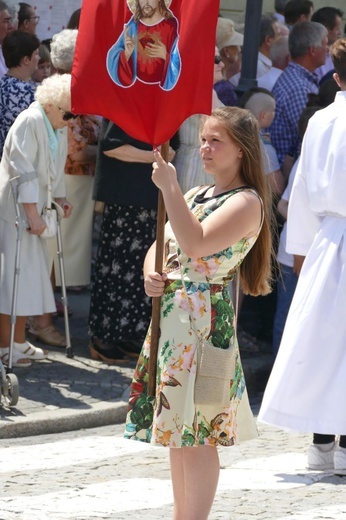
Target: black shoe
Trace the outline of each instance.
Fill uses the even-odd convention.
[[[103,361],[110,364],[119,364],[128,363],[129,361],[128,357],[117,347],[113,345],[108,345],[104,344],[99,340],[94,339],[90,341],[89,347],[90,355],[93,360]]]
[[[117,345],[117,348],[124,354],[130,357],[138,359],[141,351],[144,340],[129,340],[127,341],[119,341]]]

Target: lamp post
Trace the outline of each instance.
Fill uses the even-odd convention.
[[[242,64],[240,80],[236,90],[238,96],[240,96],[251,87],[257,86],[257,81],[256,77],[257,73],[257,68],[258,52],[260,36],[260,24],[263,0],[247,0],[245,18],[245,24],[244,41],[242,57]]]

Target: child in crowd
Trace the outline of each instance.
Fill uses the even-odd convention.
[[[269,133],[264,130],[271,125],[275,115],[275,99],[272,93],[266,89],[258,87],[254,87],[245,92],[240,103],[241,107],[249,110],[257,119],[260,131],[260,136],[267,155],[264,154],[264,167],[269,179],[274,193],[279,196],[283,193],[286,184],[285,179],[281,171],[275,148],[272,146]]]
[[[45,79],[51,75],[51,67],[50,54],[49,50],[47,46],[41,43],[39,47],[39,60],[37,69],[32,73],[30,82],[35,88]]]

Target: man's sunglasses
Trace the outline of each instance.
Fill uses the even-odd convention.
[[[220,56],[214,56],[214,64],[218,64],[222,62],[222,60]]]
[[[72,112],[68,111],[64,111],[62,108],[58,107],[59,110],[62,114],[62,118],[65,122],[66,121],[77,118],[78,116],[78,114],[73,114]]]

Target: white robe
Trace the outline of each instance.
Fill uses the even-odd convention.
[[[306,256],[287,320],[280,348],[264,396],[259,416],[260,421],[294,431],[346,435],[346,416],[343,403],[346,389],[346,92],[338,92],[333,104],[315,114],[310,121],[303,141],[302,152],[289,204],[287,248],[288,252]]]
[[[12,288],[14,272],[16,244],[15,207],[9,180],[19,175],[23,182],[18,187],[18,200],[22,216],[26,221],[26,214],[20,203],[36,203],[39,214],[47,201],[47,193],[48,173],[51,179],[53,197],[64,197],[66,193],[65,188],[64,169],[67,153],[67,136],[66,129],[59,131],[61,135],[56,160],[53,160],[49,146],[48,134],[41,111],[37,108],[37,103],[33,103],[29,108],[25,110],[17,117],[6,138],[0,168],[0,312],[4,314],[11,314]],[[21,247],[21,261],[18,287],[17,310],[17,316],[38,315],[48,312],[52,312],[56,309],[51,285],[46,240],[28,233],[24,229]]]

